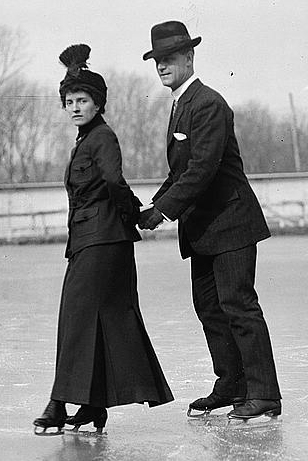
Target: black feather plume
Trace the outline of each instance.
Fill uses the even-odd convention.
[[[79,44],[77,45],[72,45],[67,48],[60,54],[59,59],[69,70],[75,70],[85,68],[89,68],[86,62],[89,58],[91,49],[88,45],[84,44]]]

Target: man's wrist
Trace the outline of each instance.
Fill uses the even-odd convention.
[[[151,209],[155,206],[154,205],[153,203],[150,204],[141,206],[140,208],[140,212],[147,211],[145,210]]]
[[[154,203],[155,208],[160,212],[164,219],[165,220],[168,222],[172,222],[172,220],[162,212],[161,211],[160,209],[159,211],[159,207],[158,209]]]

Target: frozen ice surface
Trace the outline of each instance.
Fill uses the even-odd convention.
[[[201,419],[187,419],[186,413],[189,402],[210,392],[214,378],[201,327],[194,313],[191,302],[189,261],[180,261],[176,240],[147,241],[136,244],[139,284],[140,302],[146,326],[176,400],[170,404],[151,409],[146,406],[136,405],[112,408],[106,428],[108,435],[93,437],[88,434],[47,437],[38,437],[33,434],[32,420],[41,414],[47,403],[54,374],[56,327],[61,284],[66,265],[63,255],[64,245],[0,246],[0,323],[1,331],[0,354],[0,461],[194,461],[307,460],[308,456],[308,287],[308,236],[295,237],[274,237],[260,244],[257,275],[257,290],[271,334],[279,379],[283,396],[283,415],[277,419],[259,418],[248,422],[234,421],[228,422],[223,409],[213,412],[210,417]],[[83,431],[93,430],[92,426],[82,426]],[[69,406],[70,412],[75,410],[75,406]]]

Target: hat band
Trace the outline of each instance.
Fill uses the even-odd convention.
[[[190,40],[190,36],[188,35],[176,35],[169,37],[160,39],[156,39],[153,43],[153,49],[160,49],[167,48],[172,46],[177,45],[183,42]]]

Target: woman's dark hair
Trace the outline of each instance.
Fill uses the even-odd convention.
[[[88,93],[93,100],[95,104],[95,105],[99,106],[99,113],[104,115],[105,111],[106,97],[102,99],[102,94],[94,89],[94,88],[86,84],[78,83],[73,83],[65,87],[65,91],[61,92],[61,96],[62,107],[66,109],[66,94],[69,93],[73,93],[80,92],[80,91]]]

